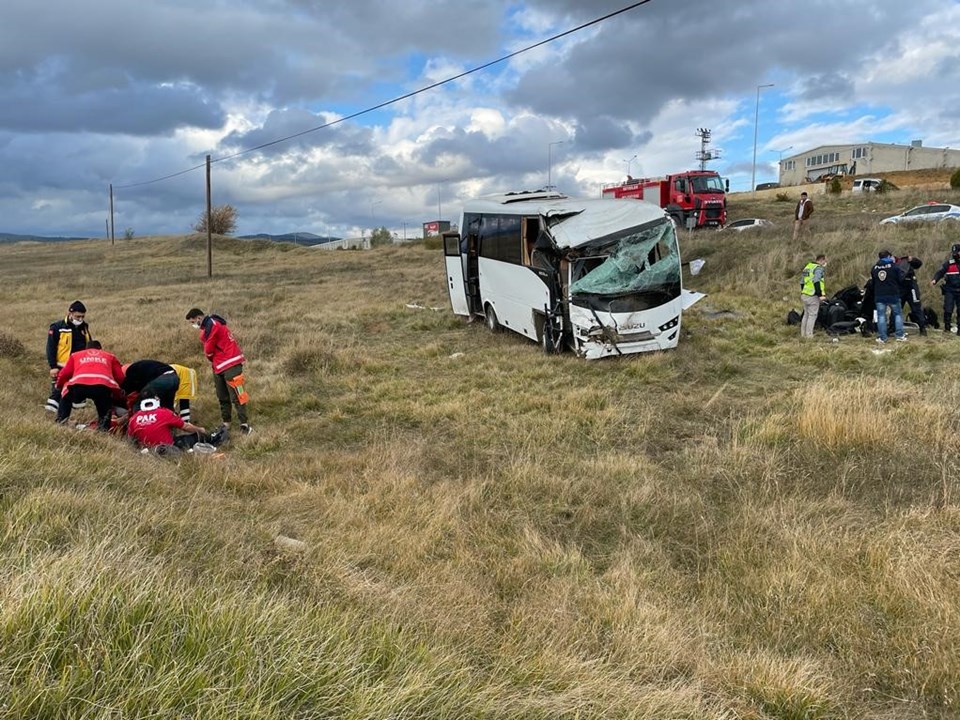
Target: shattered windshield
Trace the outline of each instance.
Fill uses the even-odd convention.
[[[668,218],[601,239],[591,248],[593,252],[575,260],[572,269],[571,284],[569,290],[571,295],[582,294],[608,296],[642,292],[666,293],[672,297],[680,294],[680,268],[679,253],[673,224]]]
[[[724,187],[720,176],[694,176],[690,178],[694,193],[720,193],[724,192]]]

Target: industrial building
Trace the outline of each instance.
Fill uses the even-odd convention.
[[[867,142],[857,144],[825,145],[782,159],[779,168],[779,181],[781,186],[799,185],[808,182],[815,182],[831,175],[872,175],[885,172],[960,167],[960,149],[924,147],[921,140],[915,140],[909,145]]]

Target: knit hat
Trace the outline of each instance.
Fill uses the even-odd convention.
[[[68,311],[71,312],[75,312],[86,313],[86,307],[81,301],[77,300],[70,304]]]

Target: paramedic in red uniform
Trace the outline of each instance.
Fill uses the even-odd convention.
[[[131,416],[127,425],[127,434],[143,447],[151,448],[161,446],[171,446],[177,444],[172,430],[181,429],[189,433],[196,433],[197,439],[205,436],[205,429],[183,420],[174,411],[160,405],[160,400],[149,392],[140,402],[140,409]]]
[[[78,403],[88,399],[93,400],[98,416],[98,429],[105,431],[109,431],[114,397],[124,379],[124,375],[121,364],[114,355],[104,350],[98,341],[91,341],[88,348],[71,354],[58,374],[55,382],[57,389],[63,393],[63,398],[59,404],[56,421],[62,424],[68,420],[74,403]]]
[[[192,308],[185,317],[199,331],[205,355],[211,362],[214,378],[216,392],[219,402],[223,426],[229,428],[231,420],[231,405],[236,408],[241,434],[251,434],[251,428],[248,422],[247,404],[248,396],[244,386],[243,364],[245,358],[225,319],[217,315],[205,315],[200,308]]]

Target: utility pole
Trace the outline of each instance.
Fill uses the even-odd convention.
[[[212,278],[212,203],[211,180],[211,154],[206,155],[206,204],[207,226],[207,272],[208,278]]]

